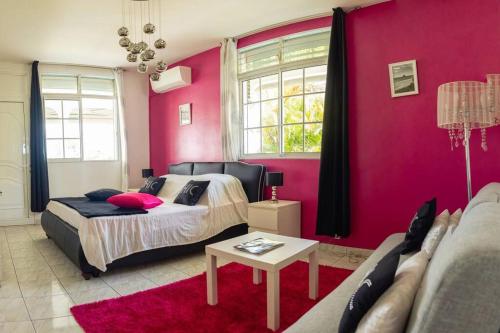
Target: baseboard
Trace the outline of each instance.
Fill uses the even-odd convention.
[[[31,216],[31,217],[15,219],[4,219],[0,220],[0,226],[7,226],[26,225],[35,224],[35,217]]]

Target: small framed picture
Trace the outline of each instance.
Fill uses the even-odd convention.
[[[192,120],[191,119],[191,105],[192,104],[189,103],[185,104],[179,105],[179,122],[180,126],[188,125],[191,124]]]
[[[391,97],[398,97],[418,94],[419,92],[417,71],[416,60],[407,61],[389,64],[389,71],[391,90]]]

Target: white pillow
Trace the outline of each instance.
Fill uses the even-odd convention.
[[[434,221],[422,244],[421,249],[427,253],[429,259],[432,257],[435,251],[446,232],[448,228],[449,223],[450,215],[448,210],[444,210],[442,213],[435,217]]]
[[[462,211],[459,207],[451,216],[449,222],[448,231],[449,229],[450,233],[453,233],[457,226],[458,226],[462,216]]]
[[[382,295],[364,316],[359,324],[355,333],[398,333],[403,332],[409,315],[411,311],[415,297],[428,263],[428,257],[426,251],[420,251],[404,262],[397,270],[393,284]]]

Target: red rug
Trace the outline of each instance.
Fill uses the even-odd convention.
[[[272,332],[266,328],[266,293],[265,272],[263,276],[263,283],[257,286],[252,283],[252,268],[232,263],[218,269],[218,304],[214,306],[207,305],[206,294],[206,278],[205,274],[153,289],[122,297],[72,307],[71,311],[77,321],[86,332],[146,332],[150,333],[167,332],[218,332]],[[296,321],[322,298],[337,287],[353,271],[323,266],[319,267],[319,297],[317,301],[313,301],[308,298],[308,264],[299,261],[282,270],[280,274],[280,300],[281,312],[280,331],[284,330]]]

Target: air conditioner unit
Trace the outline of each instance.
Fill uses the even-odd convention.
[[[162,93],[173,90],[178,88],[187,86],[191,84],[191,68],[183,66],[176,66],[161,73],[159,81],[154,81],[150,80],[152,89],[156,93]]]

